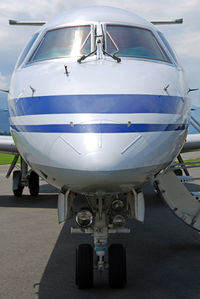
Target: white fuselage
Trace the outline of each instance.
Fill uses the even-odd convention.
[[[182,68],[174,63],[167,63],[142,59],[123,58],[120,64],[109,57],[103,56],[99,59],[95,56],[91,56],[81,63],[77,63],[77,58],[65,58],[46,60],[28,65],[15,70],[12,79],[9,102],[11,132],[18,149],[22,156],[36,172],[50,183],[60,188],[69,188],[74,191],[83,193],[108,192],[118,192],[128,190],[139,186],[170,164],[180,151],[184,143],[187,132],[187,124],[189,108],[188,89],[184,76]],[[68,76],[64,71],[67,64]]]

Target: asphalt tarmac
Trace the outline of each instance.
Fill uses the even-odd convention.
[[[4,178],[7,166],[0,166],[0,299],[26,299],[33,298],[48,299],[105,298],[172,299],[179,298],[200,299],[200,235],[178,219],[173,214],[157,196],[150,185],[145,188],[146,202],[146,216],[144,224],[134,221],[128,223],[132,231],[130,235],[113,235],[109,242],[122,243],[126,246],[127,254],[128,282],[126,288],[119,290],[111,289],[108,285],[106,272],[102,274],[95,273],[95,287],[90,290],[80,290],[76,287],[74,282],[75,248],[81,243],[86,243],[91,241],[90,237],[70,234],[71,221],[59,226],[57,220],[57,190],[42,182],[39,196],[32,198],[28,196],[28,189],[22,198],[13,198],[11,189],[12,181]],[[200,191],[200,186],[195,182],[191,188]],[[199,169],[191,171],[199,176]]]

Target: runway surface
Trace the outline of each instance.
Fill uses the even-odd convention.
[[[146,202],[146,216],[144,224],[134,221],[129,222],[132,232],[128,235],[113,235],[110,241],[114,243],[123,243],[127,249],[128,283],[125,289],[119,290],[110,289],[107,282],[107,273],[95,273],[95,287],[90,290],[78,290],[74,283],[74,271],[75,249],[78,244],[90,242],[90,237],[79,235],[70,235],[70,228],[73,223],[68,221],[64,226],[57,223],[57,201],[56,190],[42,182],[39,196],[35,198],[28,197],[28,189],[22,198],[13,198],[11,188],[12,182],[4,177],[8,166],[0,166],[0,299],[21,299],[38,298],[42,299],[87,298],[111,298],[171,299],[180,298],[200,299],[200,235],[177,219],[167,207],[159,200],[150,185],[145,188]],[[195,169],[191,172],[199,176],[199,170]],[[200,186],[195,183],[193,189],[200,190]]]

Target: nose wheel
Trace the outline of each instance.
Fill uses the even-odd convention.
[[[126,251],[124,247],[120,244],[111,244],[109,248],[108,254],[108,258],[109,266],[108,264],[109,278],[109,284],[111,288],[117,288],[117,289],[125,287],[127,279],[126,270]],[[87,244],[80,244],[76,251],[76,262],[75,281],[77,286],[81,289],[89,289],[93,287],[93,249],[91,245]]]
[[[125,285],[127,280],[126,267],[126,251],[124,247],[120,244],[111,244],[109,248],[108,254],[109,264],[109,283],[110,287],[115,288],[123,288]]]
[[[91,245],[87,244],[80,244],[76,252],[76,270],[75,277],[76,283],[80,289],[88,289],[92,287],[93,285],[93,249]]]

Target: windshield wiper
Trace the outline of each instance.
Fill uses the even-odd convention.
[[[79,63],[80,63],[87,58],[92,55],[97,53],[97,47],[98,49],[97,45],[99,44],[103,44],[102,43],[101,39],[99,39],[97,40],[96,49],[87,55],[84,55],[80,57],[77,61]],[[105,54],[110,57],[117,61],[119,63],[121,62],[121,58],[120,58],[114,54],[111,54],[105,51],[106,50],[102,47],[104,46],[101,47],[102,49],[103,54]],[[99,38],[102,37],[104,36],[102,35],[98,35],[100,36],[95,36]]]
[[[103,28],[103,25],[100,26],[102,26],[103,38],[103,45],[102,50],[104,55],[105,54],[117,61],[119,63],[121,62],[121,58],[119,58],[119,57],[115,55],[119,50],[119,49],[116,44],[113,40],[110,34],[106,31],[106,33],[105,32]],[[117,50],[118,51],[113,54],[111,54],[105,51],[105,35],[107,33],[111,41],[116,48]]]
[[[96,49],[87,55],[84,55],[80,57],[77,61],[79,63],[80,63],[84,60],[90,56],[94,54],[96,54],[97,50],[97,47]]]
[[[80,57],[77,61],[79,63],[80,63],[90,56],[94,54],[96,54],[97,50],[97,47],[96,49],[87,55],[84,55]],[[103,49],[102,48],[103,54],[105,54],[117,61],[119,63],[121,62],[121,58],[120,58],[114,54],[112,54],[114,55],[110,54]]]
[[[111,54],[107,52],[103,49],[102,48],[103,53],[107,55],[115,60],[119,63],[121,62],[121,58],[120,58],[114,54]]]

